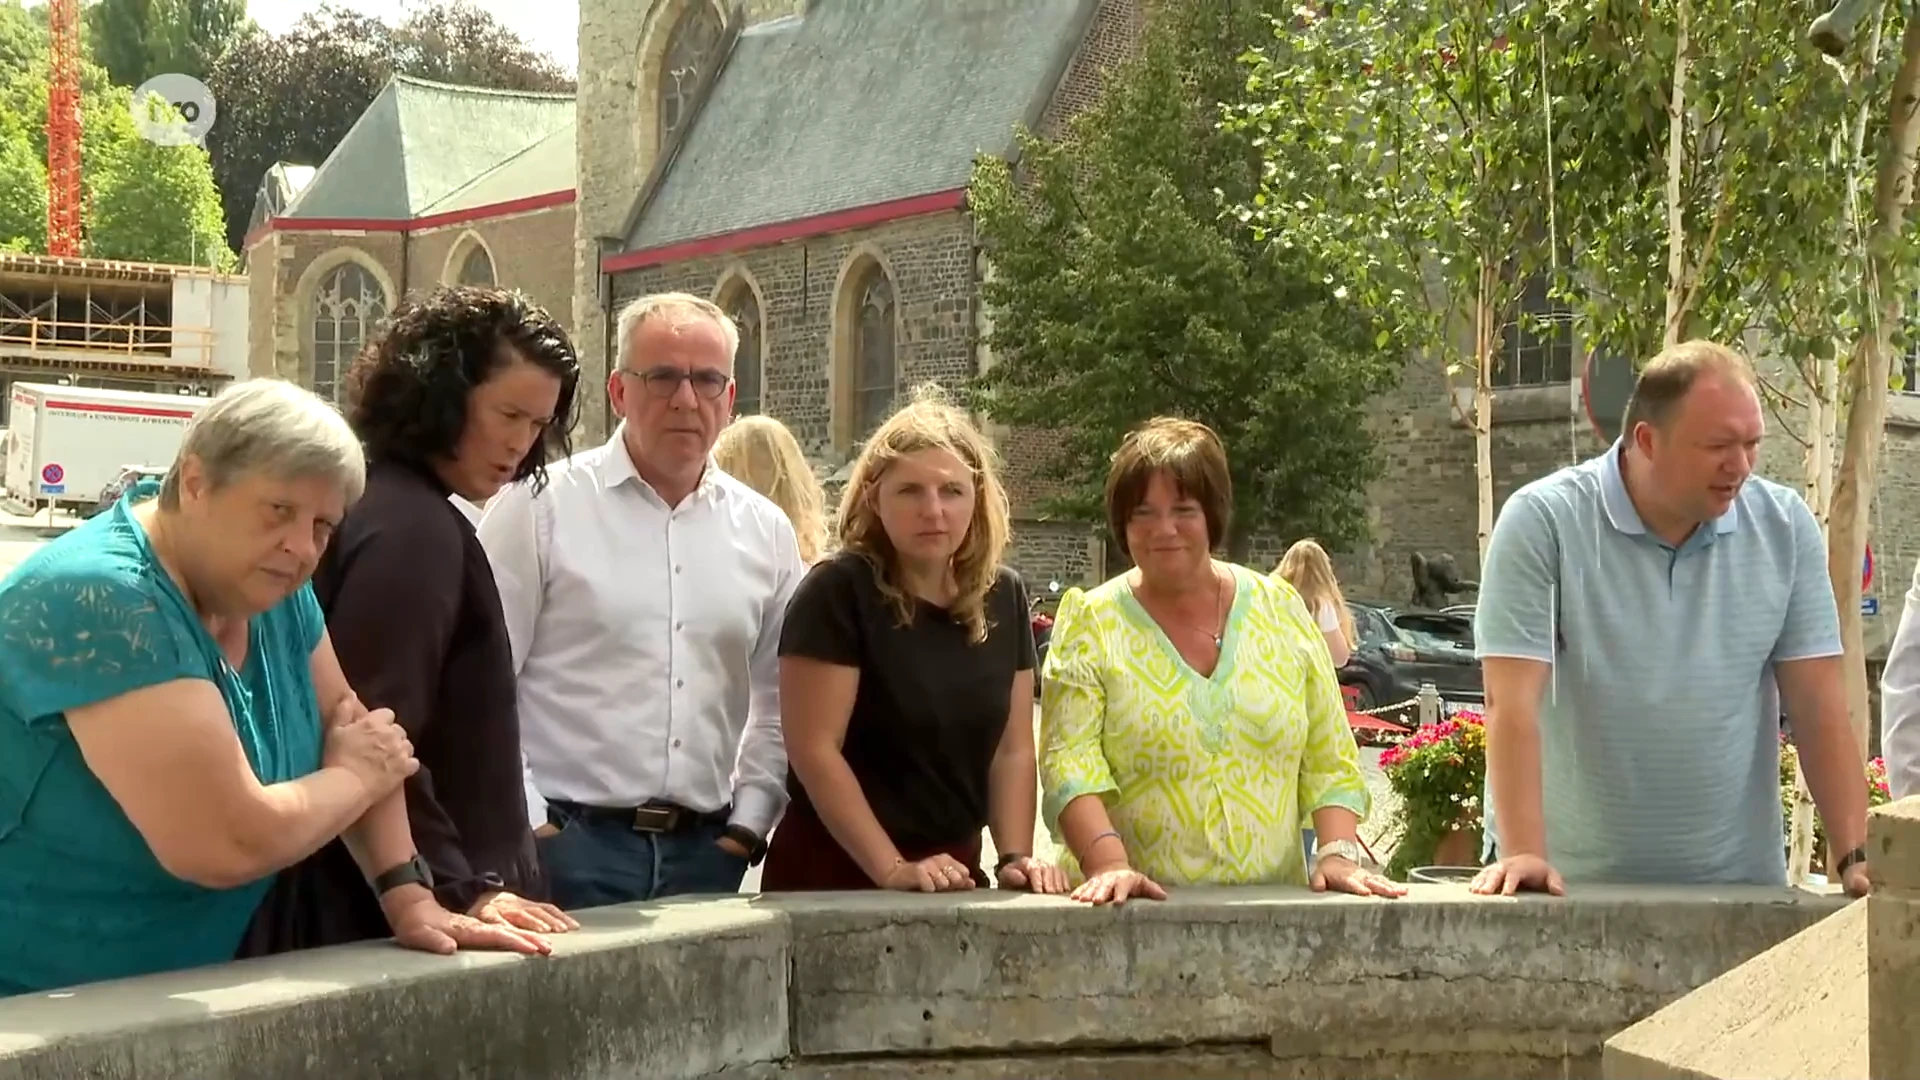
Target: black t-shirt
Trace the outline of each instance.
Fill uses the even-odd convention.
[[[879,823],[904,853],[968,841],[988,824],[988,775],[1008,719],[1014,676],[1035,666],[1035,651],[1024,590],[1014,572],[1002,568],[985,601],[988,637],[978,645],[969,642],[966,626],[941,607],[919,600],[912,624],[901,627],[896,611],[879,590],[874,565],[858,555],[842,552],[816,565],[798,586],[785,615],[780,653],[859,669],[861,679],[841,750]],[[789,773],[788,788],[796,805],[810,803],[799,777]]]

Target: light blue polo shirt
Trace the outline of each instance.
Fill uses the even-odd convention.
[[[1747,480],[1731,508],[1674,549],[1650,534],[1626,493],[1618,442],[1608,453],[1525,486],[1509,498],[1496,522],[1483,572],[1476,617],[1478,655],[1541,660],[1554,668],[1540,707],[1544,817],[1549,860],[1568,882],[1785,883],[1785,863],[1778,771],[1779,706],[1773,664],[1841,653],[1837,613],[1818,524],[1798,492],[1758,477]],[[1489,795],[1486,816],[1490,849],[1498,842]]]

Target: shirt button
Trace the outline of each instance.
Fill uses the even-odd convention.
[[[676,622],[674,628],[677,631],[683,630],[684,626],[684,622]]]
[[[677,574],[681,573],[682,568],[677,564],[673,569],[673,573]]]
[[[676,684],[676,688],[684,688],[684,679],[676,679],[675,686]]]
[[[680,748],[682,745],[682,740],[678,738],[672,739],[672,747],[676,749]]]

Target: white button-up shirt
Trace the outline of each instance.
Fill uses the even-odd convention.
[[[1891,797],[1896,800],[1920,793],[1920,565],[1916,565],[1913,586],[1906,595],[1902,617],[1883,670],[1881,700],[1882,722],[1882,744]]]
[[[513,485],[490,503],[478,531],[497,580],[512,647],[531,822],[544,825],[546,799],[609,807],[638,806],[656,798],[708,813],[732,803],[731,821],[766,837],[786,804],[786,758],[778,709],[778,648],[785,608],[804,570],[794,531],[778,506],[710,463],[697,490],[671,508],[636,472],[620,431],[607,443],[549,467],[547,487],[536,496],[529,482]]]

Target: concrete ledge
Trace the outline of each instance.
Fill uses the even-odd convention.
[[[1861,1080],[1867,1077],[1867,914],[1865,902],[1857,902],[1719,977],[1610,1039],[1604,1049],[1603,1074],[1606,1080],[1708,1080],[1719,1077],[1739,1077],[1743,1080],[1797,1080],[1808,1077]]]
[[[1457,887],[1418,886],[1406,900],[1385,902],[1277,889],[1182,889],[1169,902],[1098,911],[1057,899],[988,892],[967,897],[861,894],[671,902],[588,911],[582,932],[557,938],[554,957],[422,956],[384,945],[356,946],[0,1001],[0,1080],[162,1078],[255,1080],[323,1076],[693,1080],[702,1077],[878,1078],[905,1066],[916,1076],[997,1080],[1001,1077],[1591,1075],[1602,1039],[1837,910],[1840,900],[1781,889],[1582,889],[1569,898],[1473,898]]]

